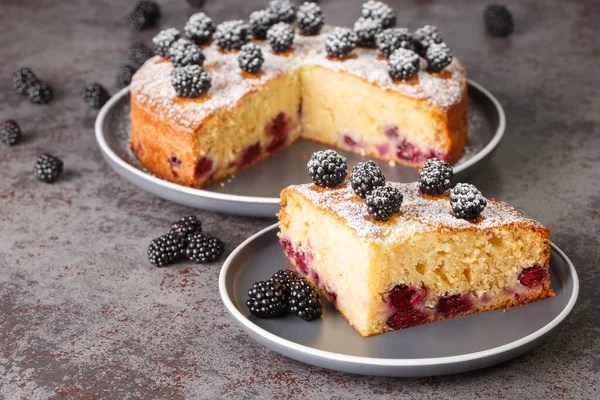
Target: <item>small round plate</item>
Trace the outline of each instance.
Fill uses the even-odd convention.
[[[550,267],[552,287],[557,296],[519,307],[480,313],[427,324],[366,338],[361,337],[339,313],[325,300],[322,318],[307,323],[293,316],[271,319],[259,319],[250,315],[245,305],[247,290],[254,282],[267,279],[277,270],[291,267],[277,239],[278,225],[275,224],[252,236],[238,247],[227,259],[220,274],[219,287],[223,302],[240,327],[254,339],[277,352],[302,362],[329,369],[367,375],[410,377],[452,374],[490,366],[521,355],[546,340],[571,312],[578,296],[579,284],[577,274],[571,262],[559,248],[552,244]]]
[[[196,189],[169,182],[153,175],[143,168],[129,148],[130,124],[129,112],[130,106],[129,88],[125,88],[112,97],[99,112],[95,125],[96,137],[105,160],[121,177],[137,186],[162,198],[192,207],[213,211],[252,216],[274,217],[279,208],[279,194],[283,188],[293,184],[305,183],[308,178],[305,170],[306,156],[314,152],[328,148],[328,146],[310,141],[300,140],[276,154],[237,174],[234,178],[221,181],[203,189]],[[468,112],[469,135],[466,149],[454,166],[455,179],[464,180],[481,168],[482,163],[489,158],[502,138],[505,128],[505,117],[502,107],[492,94],[475,82],[469,81],[468,92],[469,99]],[[404,182],[415,181],[418,176],[416,168],[400,165],[392,166],[383,161],[377,162],[389,181]],[[364,157],[354,153],[337,150],[347,157],[350,166],[364,160]]]

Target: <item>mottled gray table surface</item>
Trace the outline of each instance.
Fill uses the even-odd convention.
[[[176,398],[365,398],[387,396],[420,399],[508,398],[589,399],[600,396],[600,242],[598,237],[600,221],[600,6],[591,1],[508,3],[516,21],[516,33],[509,39],[490,39],[483,34],[482,5],[477,2],[397,1],[399,25],[414,28],[426,23],[437,24],[454,52],[468,68],[469,76],[492,91],[505,107],[508,121],[506,135],[492,161],[471,180],[488,196],[508,201],[551,228],[553,241],[568,254],[578,270],[582,288],[575,310],[553,339],[525,356],[488,369],[451,376],[420,379],[394,379],[349,375],[308,366],[266,350],[237,328],[221,303],[216,284],[221,264],[203,265],[182,264],[160,270],[149,265],[145,257],[147,242],[163,233],[173,219],[194,212],[201,218],[207,230],[223,238],[228,251],[273,220],[237,217],[196,211],[158,199],[121,180],[104,162],[94,139],[93,125],[97,112],[86,107],[80,99],[81,88],[87,81],[98,81],[114,92],[115,69],[127,60],[127,47],[136,40],[148,42],[158,29],[132,34],[122,19],[133,3],[124,1],[0,0],[0,120],[15,118],[25,133],[25,142],[12,148],[0,147],[0,399],[83,398]],[[56,99],[48,106],[34,106],[10,90],[9,75],[20,66],[28,66],[55,87]],[[38,182],[31,172],[35,155],[47,151],[62,157],[66,165],[63,177],[54,186]],[[204,10],[218,20],[243,18],[263,5],[264,1],[208,0]],[[350,25],[357,16],[361,1],[321,0],[329,23]],[[162,1],[164,16],[159,27],[182,26],[193,11],[184,0]]]

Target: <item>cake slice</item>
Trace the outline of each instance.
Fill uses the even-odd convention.
[[[364,201],[355,194],[350,185],[342,184],[334,188],[325,188],[310,184],[289,187],[281,193],[280,238],[285,253],[297,270],[317,286],[320,290],[362,336],[370,336],[384,332],[471,313],[520,305],[554,295],[551,289],[548,269],[550,251],[549,230],[505,203],[490,198],[480,217],[473,221],[457,218],[453,213],[447,193],[436,196],[422,194],[417,183],[406,184],[388,183],[403,195],[401,210],[386,222],[373,220]]]

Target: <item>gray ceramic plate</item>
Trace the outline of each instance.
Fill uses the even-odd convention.
[[[266,279],[279,269],[291,267],[277,239],[278,225],[275,224],[254,235],[239,246],[227,259],[220,274],[219,289],[224,304],[238,324],[252,337],[266,346],[291,358],[320,367],[359,374],[406,377],[451,374],[490,366],[523,354],[547,339],[572,310],[578,296],[579,284],[575,269],[564,253],[552,243],[550,274],[555,297],[519,307],[476,314],[423,325],[363,339],[326,301],[322,318],[309,323],[292,316],[275,319],[260,319],[250,316],[245,305],[247,290],[254,282]]]
[[[327,148],[327,146],[309,141],[301,140],[238,174],[232,179],[226,179],[202,190],[178,185],[156,177],[143,168],[129,148],[130,121],[129,116],[130,103],[129,96],[129,88],[124,88],[109,100],[98,115],[95,126],[97,140],[104,157],[110,166],[124,179],[143,189],[167,200],[193,207],[212,211],[255,216],[274,217],[279,208],[279,192],[285,187],[292,184],[305,183],[308,179],[305,169],[306,155]],[[489,158],[502,138],[505,127],[505,115],[499,103],[485,88],[469,80],[469,109],[468,113],[469,133],[467,147],[454,167],[456,180],[464,180],[481,168],[483,162]],[[393,167],[384,162],[378,162],[389,181],[409,182],[417,180],[417,170],[411,167],[398,165]],[[347,157],[351,167],[365,158],[351,152],[339,151]]]

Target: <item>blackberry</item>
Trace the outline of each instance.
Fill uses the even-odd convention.
[[[63,162],[59,158],[49,154],[41,154],[36,160],[34,166],[34,172],[38,179],[46,183],[52,183],[56,181],[62,173],[63,169]]]
[[[438,195],[450,188],[453,175],[453,170],[450,164],[436,158],[430,158],[425,163],[419,174],[419,187],[421,192],[432,195]]]
[[[372,191],[366,198],[366,204],[368,208],[368,212],[372,215],[375,220],[382,221],[388,221],[394,214],[399,212],[403,200],[403,196],[400,191],[396,188],[388,186],[374,188]]]
[[[136,69],[129,65],[123,65],[117,70],[116,85],[119,88],[123,88],[127,86],[131,83],[132,77],[136,71]]]
[[[292,47],[294,39],[295,34],[294,30],[292,26],[288,24],[283,22],[279,22],[271,27],[267,32],[267,38],[268,42],[272,49],[276,52],[283,52],[288,50]]]
[[[484,12],[484,20],[487,31],[489,35],[502,37],[510,35],[513,32],[514,26],[512,15],[510,11],[505,6],[493,4],[487,6]]]
[[[350,29],[339,27],[335,27],[327,36],[325,42],[325,48],[328,56],[336,58],[344,58],[355,48],[357,39],[356,34]]]
[[[184,32],[186,37],[198,45],[204,45],[210,41],[216,29],[213,20],[203,12],[202,12],[191,15],[184,28]]]
[[[180,236],[188,240],[192,235],[197,234],[202,232],[202,226],[200,221],[194,216],[185,216],[180,218],[177,222],[173,223],[171,229],[170,233],[177,236]]]
[[[302,319],[308,321],[314,320],[322,315],[322,297],[306,278],[302,277],[291,283],[292,284],[288,287],[289,293],[289,298],[287,311],[298,316]]]
[[[271,12],[275,17],[277,22],[293,23],[296,17],[296,6],[291,1],[287,0],[273,0],[269,2],[267,7],[267,11]]]
[[[371,19],[371,18],[360,17],[354,24],[354,31],[357,37],[357,42],[358,46],[370,48],[375,47],[375,37],[383,30],[380,20]]]
[[[487,204],[487,200],[474,185],[466,183],[459,183],[450,191],[450,203],[456,217],[469,220],[473,220],[477,218],[485,208]]]
[[[130,28],[137,31],[144,30],[152,27],[157,22],[154,20],[142,12],[144,11],[134,10],[128,13],[126,17],[126,21]]]
[[[411,50],[414,50],[412,35],[408,29],[404,28],[388,28],[376,35],[376,44],[378,48],[385,57],[389,58],[394,51],[400,48]]]
[[[415,45],[417,51],[420,56],[425,57],[428,48],[430,44],[437,43],[437,44],[442,43],[443,40],[436,26],[428,25],[422,26],[424,27],[419,28],[413,32],[413,38]]]
[[[188,39],[180,38],[172,44],[169,50],[169,58],[174,67],[180,67],[188,65],[203,65],[205,58],[204,54],[196,44]]]
[[[217,26],[214,36],[216,43],[221,49],[226,50],[239,49],[250,40],[250,26],[241,20],[233,20],[231,21],[227,21],[222,23]]]
[[[373,161],[368,161],[357,164],[352,170],[352,173],[350,177],[350,183],[355,193],[361,198],[365,199],[370,192],[376,187],[385,186],[386,181],[382,171]]]
[[[395,26],[396,22],[396,15],[393,9],[385,3],[378,1],[369,0],[362,5],[362,15],[363,17],[377,20],[381,21],[382,27],[385,29]]]
[[[191,98],[199,97],[210,89],[212,82],[211,78],[204,68],[198,65],[189,65],[182,67],[177,67],[172,76],[171,82],[176,92],[177,96]]]
[[[152,40],[154,48],[154,54],[158,55],[167,59],[169,55],[169,49],[172,44],[181,37],[180,31],[174,28],[168,28],[158,33]]]
[[[29,87],[38,82],[37,78],[31,70],[27,68],[21,68],[13,73],[11,80],[11,86],[13,90],[20,94],[27,95]]]
[[[261,48],[254,43],[246,43],[240,50],[238,57],[238,63],[241,69],[246,72],[251,73],[256,73],[260,70],[264,60]]]
[[[83,90],[82,95],[84,101],[89,107],[97,109],[101,108],[110,98],[109,94],[103,86],[94,82],[86,84]]]
[[[17,122],[13,120],[5,120],[0,127],[0,141],[6,145],[11,146],[16,144],[21,138],[22,134],[19,126]]]
[[[204,5],[205,1],[206,0],[186,0],[190,6],[197,8],[201,8]]]
[[[249,299],[246,301],[246,305],[250,313],[255,316],[261,318],[277,317],[287,314],[288,298],[284,285],[270,280],[256,282],[248,291],[248,295]]]
[[[208,263],[216,261],[222,256],[225,250],[223,242],[219,239],[204,233],[201,233],[191,236],[185,251],[186,257],[191,261],[195,263]]]
[[[150,0],[142,0],[135,6],[134,10],[141,11],[147,18],[151,20],[155,23],[160,19],[161,15],[161,9],[158,3],[154,1]]]
[[[270,280],[278,283],[284,285],[289,294],[289,289],[293,283],[299,279],[297,275],[294,271],[290,270],[280,270],[271,276]]]
[[[53,91],[52,87],[44,82],[38,81],[30,86],[28,89],[28,101],[34,104],[46,104],[53,100]]]
[[[340,155],[335,150],[327,150],[314,153],[309,160],[307,166],[308,172],[311,179],[316,185],[323,187],[334,187],[344,182],[347,175],[347,169],[346,158]]]
[[[249,22],[251,29],[252,35],[257,39],[262,40],[266,39],[269,28],[278,22],[276,16],[267,10],[259,10],[251,13],[249,17]]]
[[[434,43],[429,46],[426,53],[426,57],[428,64],[428,70],[434,72],[439,72],[452,62],[453,57],[451,52],[448,46],[444,43],[436,44]]]
[[[298,9],[296,16],[296,21],[301,34],[306,35],[318,35],[324,24],[324,16],[320,7],[316,3],[304,2]]]
[[[418,54],[411,50],[400,48],[394,51],[389,58],[388,63],[388,70],[391,77],[395,79],[408,79],[414,77],[418,73],[420,66],[420,58]]]
[[[186,241],[181,237],[169,233],[152,240],[147,250],[147,256],[150,263],[155,266],[162,267],[170,264],[182,258],[186,245]]]
[[[147,60],[153,56],[153,51],[149,47],[142,43],[135,43],[128,49],[129,60],[135,65],[139,67],[144,64]]]

